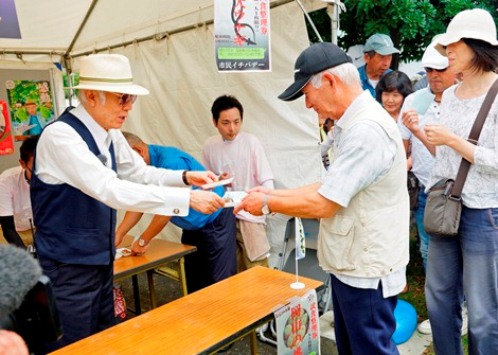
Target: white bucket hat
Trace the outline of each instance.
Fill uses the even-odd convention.
[[[144,87],[134,84],[130,64],[128,58],[122,55],[116,54],[93,54],[81,59],[79,77],[79,85],[72,87],[76,89],[96,90],[134,95],[146,95],[150,92]]]
[[[438,43],[435,48],[442,54],[446,55],[444,46],[457,42],[463,38],[477,39],[488,43],[494,46],[498,46],[498,42],[496,38],[496,25],[490,13],[482,9],[463,10],[455,16],[451,21],[448,26],[445,34],[438,38]]]
[[[426,49],[424,53],[421,61],[423,66],[434,69],[445,69],[449,66],[448,58],[437,51],[435,47],[438,40],[442,35],[436,35],[431,43]]]

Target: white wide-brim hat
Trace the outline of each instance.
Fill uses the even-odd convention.
[[[128,58],[122,55],[116,54],[93,54],[81,59],[79,75],[79,84],[72,89],[77,89],[96,90],[135,95],[145,95],[149,94],[149,90],[139,85],[134,84],[130,64]]]
[[[449,24],[446,31],[437,41],[436,49],[443,55],[446,55],[445,47],[450,44],[458,42],[463,38],[475,39],[484,41],[494,46],[498,46],[498,42],[496,38],[496,25],[490,13],[482,9],[463,10],[453,18]]]

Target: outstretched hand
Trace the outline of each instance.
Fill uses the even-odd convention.
[[[190,193],[190,207],[197,211],[202,213],[209,214],[213,213],[220,208],[224,207],[225,201],[221,197],[214,193],[209,191],[197,190],[192,190]]]
[[[262,211],[263,201],[266,194],[262,192],[254,191],[254,189],[251,189],[246,197],[235,207],[234,212],[236,214],[243,210],[248,212],[255,216],[259,216],[263,215]]]
[[[186,176],[188,184],[200,187],[201,186],[205,184],[212,183],[216,181],[218,181],[218,176],[212,172],[210,171],[187,171]]]

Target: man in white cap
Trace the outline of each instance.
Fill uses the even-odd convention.
[[[428,144],[424,129],[427,124],[439,123],[441,101],[444,90],[456,83],[456,74],[448,68],[448,59],[435,49],[436,42],[434,40],[426,49],[422,58],[422,64],[425,69],[428,81],[428,87],[419,90],[406,97],[401,112],[402,119],[398,123],[402,138],[407,154],[411,152],[411,170],[418,180],[419,189],[415,214],[415,221],[419,238],[419,248],[425,272],[429,247],[429,237],[424,227],[424,217],[427,195],[425,191],[434,163],[435,147]],[[424,334],[431,334],[430,322],[426,320],[420,323],[418,330]]]
[[[381,77],[391,71],[390,67],[392,60],[392,55],[401,52],[396,48],[395,48],[391,39],[388,35],[377,33],[368,38],[363,49],[365,64],[358,69],[362,86],[364,90],[369,90],[373,97],[376,98],[375,88]]]
[[[413,93],[406,97],[401,112],[402,120],[398,122],[406,151],[411,147],[412,164],[411,169],[419,181],[420,190],[417,209],[415,213],[417,226],[420,239],[420,250],[425,269],[427,258],[429,238],[423,227],[423,219],[426,195],[424,191],[434,162],[434,147],[428,144],[424,131],[425,124],[439,123],[440,105],[444,90],[456,83],[456,74],[448,69],[448,59],[436,50],[434,41],[428,47],[423,56],[422,61],[429,83],[427,87]]]
[[[36,228],[35,241],[41,267],[53,285],[64,335],[57,343],[47,344],[47,352],[81,339],[115,324],[112,287],[113,281],[113,263],[115,252],[115,235],[116,209],[131,210],[173,216],[186,216],[190,207],[204,213],[212,213],[224,205],[223,199],[211,192],[187,188],[189,184],[197,185],[212,182],[218,178],[211,172],[174,171],[147,166],[139,155],[132,150],[120,130],[137,96],[148,94],[148,90],[133,83],[131,68],[128,60],[125,56],[114,54],[95,54],[82,59],[81,64],[78,96],[81,103],[77,108],[69,108],[53,123],[45,127],[40,137],[36,152],[31,183],[31,192],[33,211]]]
[[[294,70],[294,83],[278,97],[286,101],[295,100],[304,94],[306,107],[314,109],[322,122],[329,117],[336,122],[334,127],[334,158],[323,181],[308,186],[286,190],[270,190],[260,187],[252,190],[234,212],[243,209],[255,215],[274,212],[305,218],[321,218],[318,245],[319,264],[331,277],[336,341],[340,354],[398,354],[397,349],[392,337],[396,327],[394,312],[397,301],[397,294],[403,290],[406,284],[406,266],[409,260],[409,204],[406,186],[406,158],[399,131],[393,119],[368,92],[362,89],[358,72],[348,56],[336,45],[329,43],[317,43],[304,50],[297,59]]]

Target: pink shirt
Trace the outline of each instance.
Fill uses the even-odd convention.
[[[256,186],[264,186],[271,189],[274,188],[272,171],[262,145],[256,136],[245,132],[240,132],[233,141],[224,141],[220,135],[210,137],[205,143],[203,150],[203,162],[205,167],[217,174],[221,174],[227,172],[234,177],[233,188],[234,191],[243,191]],[[257,217],[243,211],[237,215],[237,218],[257,223],[265,223],[264,216]]]

